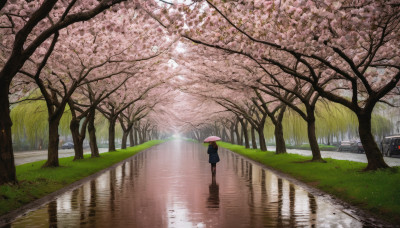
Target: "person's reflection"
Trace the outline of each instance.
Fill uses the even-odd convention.
[[[219,186],[216,182],[216,176],[214,173],[212,176],[212,182],[209,186],[209,196],[207,200],[207,208],[219,208]]]

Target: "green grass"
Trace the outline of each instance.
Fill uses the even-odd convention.
[[[253,149],[247,149],[241,146],[218,141],[218,145],[275,169],[288,174],[327,193],[334,195],[343,200],[368,211],[396,224],[400,224],[400,168],[399,166],[384,170],[365,172],[360,171],[367,166],[365,163],[338,160],[326,158],[327,163],[320,163],[304,162],[312,159],[310,157],[293,154],[280,154],[278,155],[273,152],[265,152]]]
[[[73,161],[73,157],[61,158],[59,160],[60,167],[54,168],[40,168],[46,161],[41,161],[24,164],[16,167],[17,178],[19,182],[17,185],[6,185],[0,186],[0,216],[6,213],[53,192],[110,166],[132,156],[141,151],[157,144],[164,142],[160,140],[153,140],[140,145],[122,150],[118,150],[113,152],[101,153],[101,157],[95,158],[90,158],[90,154],[85,155],[85,159],[76,161]]]

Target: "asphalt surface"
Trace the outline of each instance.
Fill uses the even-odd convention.
[[[19,165],[32,162],[43,160],[47,160],[47,155],[48,151],[46,150],[36,150],[34,151],[14,152],[15,165]],[[74,156],[74,149],[59,149],[59,158],[68,157]],[[108,148],[99,148],[99,153],[103,153],[108,151]],[[90,148],[86,148],[88,149],[84,149],[84,154],[90,154]]]
[[[19,217],[5,227],[94,227],[98,228],[153,227],[218,227],[222,228],[273,227],[384,227],[384,225],[376,222],[371,223],[369,218],[358,215],[357,210],[349,209],[324,194],[316,194],[305,187],[236,154],[223,149],[218,151],[221,161],[217,164],[216,173],[211,173],[208,154],[202,144],[184,141],[170,141],[151,148],[132,157],[128,160],[73,189],[66,192],[50,202]]]

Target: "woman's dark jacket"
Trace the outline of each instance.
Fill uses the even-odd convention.
[[[215,148],[211,145],[209,145],[207,153],[209,154],[209,163],[216,163],[220,161],[220,159],[218,155],[218,148],[219,147]]]

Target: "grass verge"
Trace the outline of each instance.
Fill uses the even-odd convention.
[[[293,154],[276,154],[273,152],[268,152],[252,149],[247,149],[241,146],[223,142],[218,142],[218,145],[232,151],[254,160],[274,169],[289,174],[295,178],[335,196],[349,203],[372,213],[395,224],[400,224],[400,168],[399,166],[384,170],[365,172],[360,172],[367,165],[364,163],[323,158],[328,163],[319,163],[303,162],[311,159],[311,156],[304,156]]]
[[[141,151],[157,144],[164,142],[160,140],[153,140],[143,144],[125,149],[112,152],[102,153],[100,158],[90,158],[90,154],[86,154],[84,159],[76,161],[73,161],[73,157],[60,158],[59,161],[60,167],[54,168],[40,168],[46,161],[39,161],[20,165],[16,167],[17,178],[19,182],[17,185],[4,185],[0,186],[0,215],[5,214],[24,205],[60,189],[74,182],[84,178],[132,156]]]

